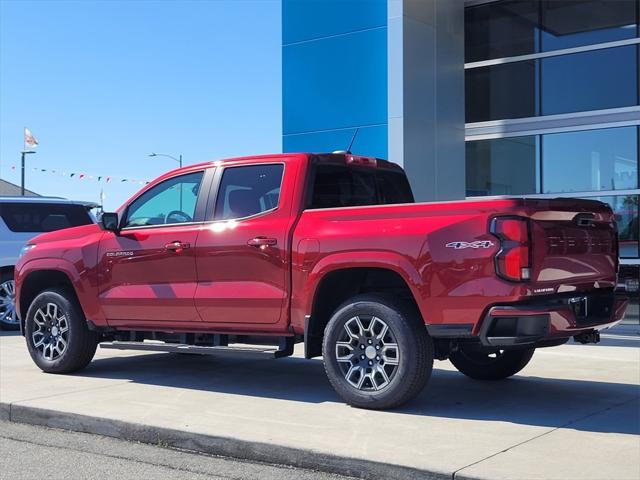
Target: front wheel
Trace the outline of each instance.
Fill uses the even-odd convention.
[[[482,380],[500,380],[514,375],[522,370],[529,362],[534,354],[535,348],[526,348],[528,349],[508,350],[499,350],[495,352],[489,353],[471,349],[461,349],[450,354],[450,362],[462,373],[471,378]]]
[[[29,352],[33,360],[40,369],[48,373],[68,373],[79,370],[87,366],[94,356],[98,341],[97,334],[88,329],[85,317],[73,294],[64,290],[52,289],[40,293],[32,302],[27,313],[25,325],[25,335]]]
[[[350,300],[334,313],[326,327],[323,343],[323,354],[325,369],[329,380],[336,392],[349,404],[356,407],[372,409],[383,409],[397,407],[414,398],[425,386],[431,374],[434,356],[433,345],[419,316],[410,308],[404,308],[384,297],[375,295],[361,295]]]

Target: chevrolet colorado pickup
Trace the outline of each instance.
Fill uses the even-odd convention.
[[[460,372],[476,379],[492,380],[510,377],[525,367],[537,348],[560,345],[572,337],[583,343],[599,341],[598,331],[622,319],[627,301],[614,295],[619,249],[612,210],[603,202],[569,199],[496,199],[415,204],[404,170],[388,161],[348,154],[289,154],[249,157],[194,165],[167,173],[145,187],[115,213],[103,213],[100,225],[88,225],[40,235],[26,245],[15,268],[17,312],[33,361],[45,372],[66,373],[87,367],[98,347],[203,354],[251,354],[276,358],[292,355],[295,343],[302,342],[307,359],[322,355],[329,381],[345,402],[358,407],[381,409],[400,405],[420,393],[430,376],[434,359],[449,359]]]

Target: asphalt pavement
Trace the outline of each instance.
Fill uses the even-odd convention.
[[[143,478],[169,480],[220,480],[224,479],[245,480],[347,480],[347,477],[282,466],[270,465],[192,453],[151,445],[125,441],[102,436],[0,421],[0,480],[32,480],[37,479],[60,480],[138,480]]]

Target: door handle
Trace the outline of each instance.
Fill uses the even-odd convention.
[[[191,246],[187,243],[183,243],[179,241],[174,241],[168,243],[164,246],[165,250],[171,251],[177,253],[179,253],[185,249],[189,248]]]
[[[277,239],[273,238],[269,238],[261,236],[250,239],[247,243],[249,245],[257,248],[264,249],[270,246],[275,246],[277,243]]]

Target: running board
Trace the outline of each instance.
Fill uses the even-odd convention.
[[[264,358],[280,358],[292,355],[294,347],[294,337],[284,337],[280,342],[280,348],[260,346],[206,346],[183,344],[178,344],[161,342],[129,341],[116,341],[100,343],[100,347],[106,349],[129,350],[156,352],[183,353],[188,354],[220,355],[257,356]]]

